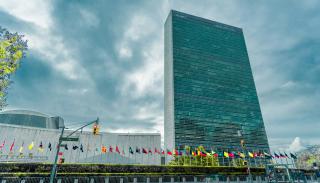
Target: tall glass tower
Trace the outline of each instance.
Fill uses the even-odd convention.
[[[242,29],[194,16],[172,10],[165,23],[165,108],[164,136],[166,149],[182,148],[186,145],[193,147],[202,145],[207,149],[212,149],[235,150],[241,148],[240,141],[243,140],[248,150],[257,151],[269,151],[269,147],[262,116],[243,34]]]

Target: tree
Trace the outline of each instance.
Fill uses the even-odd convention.
[[[219,166],[219,162],[218,158],[209,153],[204,150],[206,149],[202,146],[198,146],[194,152],[197,154],[195,156],[189,153],[193,152],[191,150],[191,146],[185,146],[185,150],[183,155],[174,155],[174,157],[169,163],[169,165],[195,166],[199,166],[203,167],[208,166]],[[198,155],[197,151],[206,152],[206,155],[205,157]]]
[[[18,68],[20,64],[21,60],[21,59],[25,57],[28,46],[27,45],[27,40],[22,39],[24,36],[17,33],[11,33],[5,29],[0,26],[0,110],[1,110],[7,105],[6,102],[7,90],[9,86],[12,82],[10,79],[10,77]]]

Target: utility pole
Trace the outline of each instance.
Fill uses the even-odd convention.
[[[53,164],[53,165],[50,176],[50,183],[54,183],[54,179],[56,175],[57,171],[57,162],[60,150],[60,147],[63,141],[78,141],[79,139],[80,138],[71,137],[71,135],[72,135],[78,131],[83,129],[85,127],[90,125],[94,123],[98,124],[99,122],[99,118],[97,118],[97,119],[82,126],[71,133],[68,136],[64,137],[63,136],[65,127],[64,125],[60,128],[62,128],[58,143],[58,145],[55,157]]]

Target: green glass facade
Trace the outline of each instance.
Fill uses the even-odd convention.
[[[175,11],[171,11],[165,23],[165,122],[165,132],[164,137],[166,149],[180,148],[186,145],[193,147],[202,145],[206,148],[223,149],[236,149],[240,148],[240,140],[243,139],[248,149],[269,151],[269,147],[258,99],[242,29],[179,12]]]

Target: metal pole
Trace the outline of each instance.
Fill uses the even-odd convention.
[[[64,133],[65,126],[63,126],[62,129],[59,139],[58,145],[56,153],[54,162],[50,176],[50,183],[53,183],[54,182],[54,178],[56,173],[57,163],[58,158],[60,149],[60,146],[62,142],[61,138],[63,137],[63,133]]]
[[[54,181],[54,179],[56,172],[58,156],[60,150],[60,146],[62,142],[63,133],[64,133],[65,126],[63,125],[61,134],[60,134],[57,150],[54,162],[50,176],[50,183],[53,183]],[[78,131],[83,129],[85,127],[91,124],[95,123],[99,123],[99,118],[95,119],[97,120],[88,123],[77,129],[71,133],[67,136],[65,137],[69,137]]]

